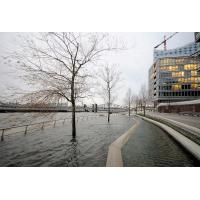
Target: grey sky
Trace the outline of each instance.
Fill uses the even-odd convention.
[[[161,33],[160,32],[154,33],[150,33],[146,32],[144,33],[135,32],[131,33],[110,33],[116,35],[122,39],[131,49],[124,51],[120,53],[110,55],[108,59],[110,63],[118,64],[119,69],[122,73],[123,83],[123,87],[120,92],[119,99],[116,103],[122,103],[125,94],[128,86],[136,93],[138,92],[141,84],[147,83],[148,77],[148,68],[152,65],[153,59],[153,47],[159,43],[163,40],[164,35],[169,35],[173,32]],[[6,87],[17,85],[19,86],[23,84],[17,78],[19,73],[15,70],[1,61],[0,64],[0,87],[1,91],[6,92]],[[189,32],[185,33],[181,32],[176,35],[171,39],[167,43],[167,49],[178,47],[194,41],[194,32]],[[16,33],[0,33],[0,55],[2,55],[5,50],[10,49],[14,49],[16,41]],[[162,45],[159,49],[163,49]]]

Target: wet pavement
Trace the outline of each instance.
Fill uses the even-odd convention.
[[[105,166],[107,157],[108,147],[112,142],[132,126],[134,122],[133,118],[123,115],[118,116],[111,116],[111,124],[106,123],[107,118],[102,116],[95,118],[79,120],[77,124],[77,141],[71,141],[71,126],[70,122],[67,122],[63,125],[58,123],[56,128],[46,128],[43,130],[32,132],[28,132],[25,137],[23,133],[11,134],[5,137],[5,141],[0,142],[0,166]],[[56,117],[56,119],[67,115],[63,113]],[[79,115],[88,115],[88,113],[83,113]],[[12,115],[12,120],[17,117]],[[30,120],[33,119],[29,115]]]
[[[200,166],[200,162],[195,159],[195,158],[179,145],[176,141],[160,128],[143,120],[139,119],[141,123],[133,135],[125,145],[122,149],[122,154],[124,165],[129,167],[131,166],[140,167],[144,166],[145,167],[151,167],[155,166],[166,167],[171,167],[194,166]]]

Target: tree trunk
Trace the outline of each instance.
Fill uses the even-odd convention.
[[[129,116],[130,116],[130,103],[129,105],[128,111],[129,113],[128,112]]]
[[[145,117],[145,107],[147,106],[143,106],[144,114]]]
[[[110,103],[108,103],[108,122],[110,122]]]
[[[75,102],[72,102],[72,138],[75,139],[76,137],[76,112],[75,114],[76,109]]]
[[[108,122],[110,122],[110,91],[109,89],[108,94],[109,95],[108,102]],[[109,88],[109,85],[108,86]]]
[[[74,76],[72,76],[71,92],[71,97],[72,111],[72,138],[75,139],[76,137],[76,116],[75,111],[76,113],[75,97],[74,82]]]

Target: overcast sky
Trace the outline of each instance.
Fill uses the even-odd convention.
[[[153,59],[153,47],[159,43],[163,40],[164,35],[169,36],[173,32],[159,33],[150,33],[146,32],[144,33],[134,32],[132,33],[111,33],[114,35],[116,34],[118,38],[119,36],[129,47],[133,47],[128,50],[112,55],[108,58],[110,63],[118,64],[120,72],[122,72],[123,84],[124,87],[121,89],[118,101],[115,103],[122,103],[125,93],[125,91],[129,86],[136,94],[139,90],[141,84],[146,83],[147,85],[148,77],[148,68],[152,65]],[[18,79],[19,73],[6,64],[0,60],[0,90],[6,93],[6,88],[12,86],[19,86],[24,84]],[[167,49],[175,48],[186,44],[194,41],[194,32],[184,33],[183,32],[177,34],[171,39],[167,43]],[[0,55],[2,55],[5,50],[14,49],[16,41],[16,33],[0,33]],[[162,45],[159,49],[163,49]]]

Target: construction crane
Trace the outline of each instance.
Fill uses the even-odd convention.
[[[160,45],[164,44],[164,50],[167,50],[167,42],[166,44],[167,40],[168,40],[178,33],[179,32],[176,32],[174,33],[168,37],[166,39],[166,36],[164,36],[164,40],[156,46],[153,48],[155,49],[159,47]]]

